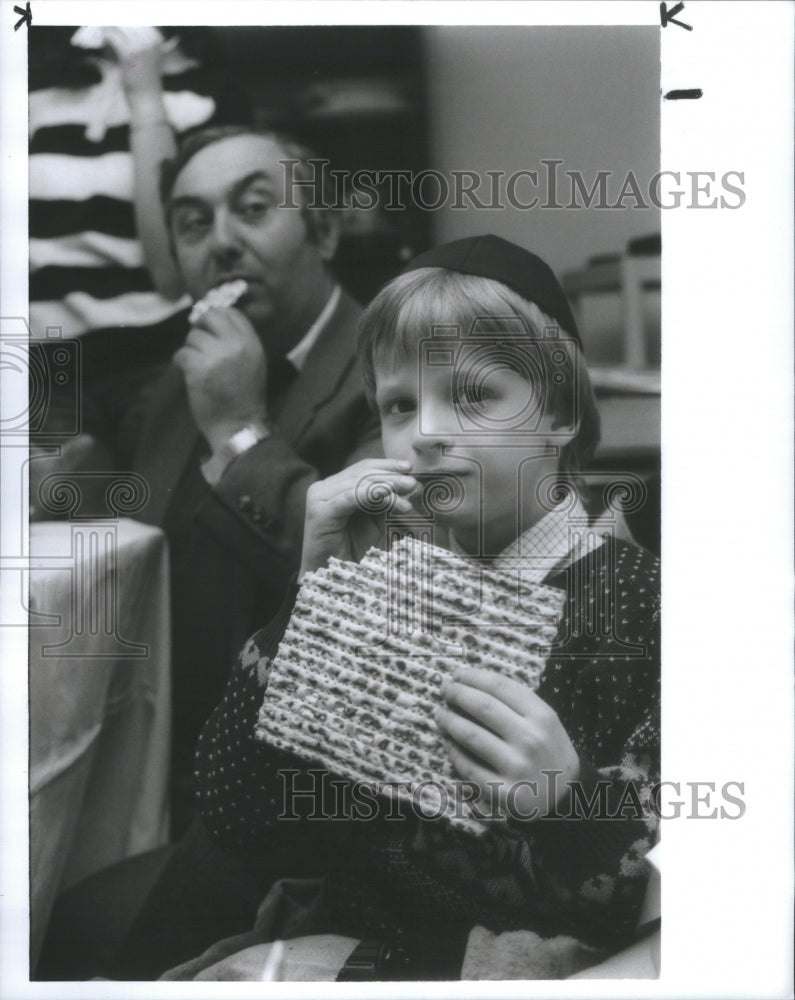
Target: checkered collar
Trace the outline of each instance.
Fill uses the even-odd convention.
[[[530,583],[539,583],[555,573],[563,570],[603,544],[604,537],[587,529],[588,517],[579,497],[573,505],[568,497],[511,543],[489,564],[489,568],[498,572],[514,572],[521,569],[523,581]],[[460,555],[467,555],[451,533],[450,538],[450,549]]]

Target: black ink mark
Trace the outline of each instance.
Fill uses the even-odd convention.
[[[695,88],[691,89],[677,89],[669,91],[663,95],[665,100],[695,100],[700,99],[703,95],[703,91],[699,88]]]
[[[17,31],[24,22],[29,29],[32,23],[32,14],[29,0],[28,1],[24,9],[15,5],[13,9],[15,13],[22,15],[15,25],[13,30]]]
[[[692,26],[680,21],[675,18],[675,15],[681,13],[685,6],[683,2],[678,2],[669,13],[666,2],[661,2],[659,6],[660,10],[660,16],[661,24],[663,28],[667,27],[668,23],[673,23],[689,31],[693,30]]]

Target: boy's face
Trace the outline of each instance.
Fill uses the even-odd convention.
[[[540,478],[558,469],[559,448],[569,440],[558,427],[552,434],[552,417],[539,413],[541,402],[527,378],[499,362],[467,365],[467,350],[478,351],[476,346],[461,345],[454,373],[449,366],[429,365],[419,355],[390,369],[376,368],[376,399],[381,421],[385,457],[410,461],[413,475],[446,483],[454,492],[448,504],[435,504],[434,517],[454,531],[457,541],[474,554],[495,555],[546,513],[535,493]]]

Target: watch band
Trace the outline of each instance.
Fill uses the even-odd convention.
[[[272,436],[273,428],[269,423],[259,422],[246,425],[229,438],[210,458],[200,464],[201,471],[204,478],[211,486],[216,485],[232,461],[261,441]]]
[[[363,982],[404,980],[412,977],[408,973],[410,962],[408,954],[401,949],[393,947],[379,941],[366,940],[360,942],[348,958],[336,978],[336,982]]]

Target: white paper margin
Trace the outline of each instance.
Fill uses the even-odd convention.
[[[694,26],[691,33],[670,24],[662,33],[662,89],[701,87],[701,101],[664,102],[662,114],[662,169],[743,172],[746,203],[738,210],[679,210],[663,212],[663,365],[664,777],[674,781],[744,781],[746,813],[740,820],[687,820],[663,822],[663,955],[660,981],[323,985],[327,996],[596,997],[792,997],[793,777],[792,619],[793,121],[793,6],[785,2],[702,3],[688,2],[678,18]],[[660,24],[657,2],[446,3],[228,2],[216,3],[32,0],[35,23],[104,24],[222,24],[303,23]],[[25,628],[3,628],[2,638],[2,810],[0,995],[11,1000],[21,997],[263,997],[262,984],[160,983],[29,983],[27,977],[27,729]],[[13,0],[5,0],[0,8],[0,63],[2,186],[0,193],[1,317],[27,314],[25,27],[14,33]],[[319,995],[313,984],[268,984],[268,997]],[[3,531],[20,499],[3,478]],[[3,580],[0,613],[17,607],[18,599]]]

